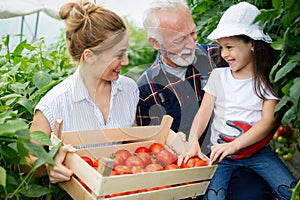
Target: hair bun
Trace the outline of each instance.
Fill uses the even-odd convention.
[[[80,1],[78,2],[72,2],[68,3],[61,7],[59,14],[60,18],[65,21],[66,26],[66,30],[72,33],[76,32],[79,28],[84,27],[88,23],[90,14],[97,9],[97,7],[94,3],[87,1]]]

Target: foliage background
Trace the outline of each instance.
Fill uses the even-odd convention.
[[[44,137],[43,133],[29,134],[28,128],[31,122],[35,105],[45,93],[55,85],[74,72],[76,66],[71,60],[66,49],[63,30],[62,35],[58,38],[56,43],[46,47],[42,38],[33,42],[23,41],[14,48],[10,49],[10,37],[17,37],[8,35],[3,37],[0,46],[0,165],[0,199],[55,199],[66,199],[65,194],[55,185],[49,184],[47,177],[40,179],[35,179],[32,173],[26,176],[14,166],[24,164],[29,150],[35,152],[38,157],[46,158],[39,163],[52,162],[51,158],[56,152],[47,152],[42,149],[35,150],[37,146],[32,146],[30,139],[35,135],[36,139],[49,146],[49,141]],[[273,68],[270,78],[276,89],[283,97],[276,108],[276,114],[284,113],[282,120],[283,125],[288,124],[298,129],[300,124],[299,100],[300,96],[300,80],[299,76],[300,46],[299,34],[300,30],[300,19],[299,14],[300,6],[297,0],[248,0],[263,11],[257,20],[262,20],[265,25],[265,29],[273,39],[272,47],[277,50],[278,62]],[[231,0],[187,0],[197,26],[198,38],[198,43],[211,43],[205,37],[215,28],[224,11],[230,6],[241,1]],[[155,58],[156,54],[147,41],[145,32],[141,29],[137,29],[128,22],[130,33],[130,44],[128,52],[129,66],[122,68],[122,73],[136,80]]]

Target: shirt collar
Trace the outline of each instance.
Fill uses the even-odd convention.
[[[74,76],[75,76],[74,83],[74,87],[73,96],[74,102],[77,102],[86,99],[91,99],[91,98],[88,93],[88,91],[81,76],[79,72],[79,68],[75,71]],[[119,79],[116,80],[111,82],[112,83],[112,87],[111,94],[114,95],[115,95],[119,92],[117,91],[121,91],[124,89],[120,81],[120,76]]]

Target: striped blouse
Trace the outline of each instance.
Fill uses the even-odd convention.
[[[63,119],[63,124],[62,131],[89,130],[108,128],[131,127],[134,123],[136,112],[136,108],[139,98],[139,91],[135,82],[130,78],[120,75],[118,80],[112,82],[111,96],[108,120],[106,124],[104,123],[104,119],[100,110],[92,100],[88,93],[87,89],[79,72],[78,68],[75,73],[49,91],[40,101],[35,108],[35,110],[40,110],[45,116],[50,124],[52,131],[54,130],[54,124],[56,119]]]

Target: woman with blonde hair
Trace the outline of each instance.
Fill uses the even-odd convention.
[[[60,8],[59,17],[66,22],[66,36],[69,52],[71,56],[79,65],[75,73],[49,91],[41,100],[35,108],[35,113],[30,131],[43,131],[49,135],[54,129],[54,124],[56,119],[63,119],[62,131],[89,130],[108,128],[129,127],[134,124],[136,109],[139,93],[136,83],[131,79],[124,76],[120,75],[120,71],[123,66],[128,64],[128,59],[126,53],[128,46],[128,35],[124,22],[118,15],[111,11],[88,1],[69,2]],[[49,177],[51,182],[55,183],[69,180],[73,172],[62,164],[67,152],[75,152],[74,148],[68,145],[64,145],[55,158],[56,165],[47,167]]]

